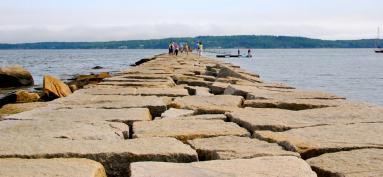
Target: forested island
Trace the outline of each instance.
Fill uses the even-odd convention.
[[[170,41],[181,42],[187,42],[191,44],[201,40],[204,44],[205,48],[258,48],[262,49],[281,48],[373,48],[377,46],[377,40],[375,39],[347,40],[328,40],[314,39],[303,37],[277,36],[244,35],[237,35],[235,36],[205,36],[182,38],[169,38],[161,39],[139,40],[112,41],[106,42],[46,42],[30,43],[8,44],[4,44],[0,43],[0,49],[162,49],[167,48]],[[378,43],[383,44],[383,40],[380,40]]]

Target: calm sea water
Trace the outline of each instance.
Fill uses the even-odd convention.
[[[264,81],[281,82],[303,89],[318,90],[326,91],[340,95],[352,100],[361,101],[365,101],[381,105],[383,105],[383,54],[378,54],[374,53],[373,49],[268,49],[264,50],[253,50],[254,57],[251,59],[243,58],[233,59],[221,59],[240,66],[245,69],[260,74]],[[215,52],[237,54],[237,49],[231,50],[209,50]],[[207,56],[215,57],[216,53],[206,53]],[[242,50],[242,54],[246,54],[246,50]]]
[[[352,100],[372,102],[373,103],[383,105],[383,54],[375,54],[372,49],[269,49],[263,50],[254,50],[254,58],[224,59],[222,60],[238,65],[247,70],[255,72],[260,74],[263,80],[270,82],[282,82],[298,88],[316,90],[328,91],[348,98]],[[104,71],[117,71],[129,67],[129,65],[140,59],[162,53],[167,50],[0,50],[0,66],[18,64],[28,69],[32,74],[37,84],[41,84],[43,75],[48,74],[56,76],[62,79],[67,79],[76,74],[88,74],[92,72],[96,73]],[[235,54],[238,50],[234,49],[232,50],[210,50],[210,51]],[[93,66],[101,66],[105,68],[101,70],[92,70]],[[207,51],[205,55],[215,58],[216,53],[210,53]],[[245,53],[246,49],[241,52]]]
[[[153,55],[165,52],[165,50],[110,50],[98,49],[96,50],[0,50],[0,66],[15,65],[13,64],[21,65],[31,72],[37,85],[41,85],[42,83],[43,75],[47,74],[55,76],[61,79],[68,79],[77,74],[85,74],[114,71],[119,71],[129,67],[129,65],[140,59],[153,56]],[[96,66],[100,66],[104,69],[93,70],[92,68]]]

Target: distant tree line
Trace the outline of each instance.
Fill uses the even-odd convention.
[[[31,43],[9,44],[0,44],[0,49],[162,49],[167,48],[170,42],[187,42],[192,46],[197,41],[203,41],[205,48],[257,48],[261,49],[282,48],[373,48],[377,46],[377,39],[345,40],[324,40],[301,37],[277,36],[240,35],[236,36],[202,36],[191,38],[167,38],[163,39],[141,40],[114,41],[106,42],[49,42]],[[383,44],[383,40],[379,40],[378,45]]]

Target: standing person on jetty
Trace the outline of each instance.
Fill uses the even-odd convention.
[[[168,47],[169,53],[169,55],[173,55],[173,42],[171,42]]]
[[[188,55],[190,48],[189,50],[189,46],[188,43],[185,43],[183,47],[184,53],[185,51],[187,55]]]
[[[238,56],[240,56],[240,49],[238,49]]]
[[[201,41],[198,43],[198,48],[197,49],[199,58],[200,57],[201,57],[203,49],[203,45]]]
[[[174,43],[174,53],[177,57],[178,55],[179,49],[179,45],[176,43]]]

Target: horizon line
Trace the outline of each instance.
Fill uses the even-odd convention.
[[[165,40],[170,39],[168,40],[174,39],[189,38],[210,37],[227,37],[244,36],[248,36],[269,37],[288,37],[295,38],[293,37],[299,38],[303,38],[315,40],[330,41],[343,41],[372,40],[377,40],[377,38],[367,38],[347,39],[325,39],[310,37],[303,36],[287,35],[262,35],[248,34],[244,34],[242,35],[202,35],[187,37],[189,36],[179,37],[168,37],[158,38],[138,39],[130,39],[112,40],[92,41],[45,41],[27,42],[7,43],[0,42],[1,45],[15,45],[26,44],[47,43],[103,43],[110,42],[131,41],[139,41],[160,40]],[[383,40],[383,39],[379,39],[379,40]]]

